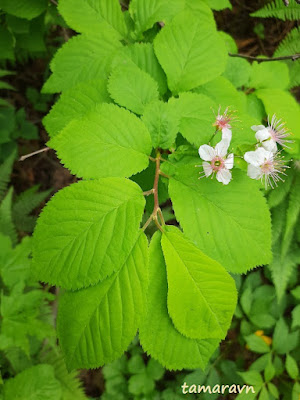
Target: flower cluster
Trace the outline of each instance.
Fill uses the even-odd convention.
[[[292,141],[286,139],[290,134],[281,121],[277,119],[275,113],[271,120],[268,117],[268,126],[260,125],[250,127],[255,132],[255,136],[258,142],[256,150],[245,153],[244,158],[248,164],[247,175],[253,179],[260,180],[265,183],[265,187],[270,186],[274,188],[280,180],[284,181],[280,175],[285,175],[286,166],[277,146],[288,147],[286,143],[292,143]],[[234,156],[232,153],[227,155],[232,136],[232,130],[231,122],[233,118],[227,107],[222,115],[219,109],[214,126],[216,126],[218,131],[222,131],[222,140],[214,147],[205,144],[199,147],[199,155],[203,162],[202,164],[203,172],[201,177],[207,177],[216,175],[216,179],[220,182],[226,185],[231,181],[232,177],[231,170],[234,164]]]

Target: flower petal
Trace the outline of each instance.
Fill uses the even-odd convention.
[[[226,139],[227,140],[228,140],[230,144],[230,142],[232,138],[232,132],[231,130],[227,128],[223,128],[222,131],[222,140]]]
[[[210,146],[205,144],[205,145],[200,146],[199,150],[199,154],[200,158],[204,160],[205,161],[210,161],[216,156],[216,152],[214,148]]]
[[[226,159],[224,164],[225,164],[226,169],[232,169],[234,164],[234,153],[233,155],[232,153],[228,155]]]
[[[224,157],[226,156],[230,142],[228,139],[222,139],[215,147],[216,155],[217,155],[223,158]]]
[[[275,153],[277,152],[277,145],[275,141],[271,139],[270,139],[268,140],[267,140],[263,142],[262,143],[263,148],[270,152]]]
[[[209,163],[205,161],[202,164],[204,172],[206,177],[208,177],[212,174],[213,170],[210,163]]]
[[[226,185],[231,181],[232,177],[231,172],[225,168],[219,170],[216,175],[217,180],[225,185]]]
[[[269,152],[268,152],[262,147],[260,147],[254,151],[246,152],[244,156],[245,161],[257,167],[258,167],[263,164],[264,160],[269,156]]]
[[[254,125],[250,127],[252,128],[251,129],[256,132],[265,128],[265,126],[263,125]]]
[[[255,135],[256,139],[261,142],[265,140],[270,138],[271,136],[270,132],[268,128],[263,128],[265,129],[258,130]]]
[[[250,164],[248,166],[247,174],[250,178],[255,179],[260,179],[262,175],[261,169],[260,168]]]

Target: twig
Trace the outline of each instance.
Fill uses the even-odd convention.
[[[252,60],[259,62],[268,62],[275,61],[290,60],[295,61],[298,59],[300,59],[300,54],[297,54],[285,56],[270,58],[264,58],[256,57],[248,55],[238,54],[228,53],[230,57],[237,57]]]
[[[56,6],[58,6],[58,4],[56,0],[49,0]]]
[[[43,152],[49,151],[50,149],[49,147],[45,147],[45,148],[39,150],[26,155],[21,156],[19,159],[19,161],[24,161],[24,160],[33,156],[37,154],[39,154]]]
[[[147,193],[149,194],[153,193],[154,197],[154,206],[153,211],[149,218],[144,225],[142,229],[145,231],[145,230],[151,222],[153,220],[157,226],[160,231],[163,232],[163,231],[162,227],[158,221],[157,213],[158,215],[158,212],[161,220],[161,222],[164,226],[164,220],[159,205],[158,190],[158,186],[160,174],[160,162],[161,160],[159,151],[157,151],[156,157],[155,159],[149,158],[155,161],[156,166],[155,171],[155,176],[154,180],[153,189],[143,193]]]

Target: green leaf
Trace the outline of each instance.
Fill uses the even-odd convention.
[[[145,395],[149,394],[153,391],[155,387],[155,383],[153,379],[146,374],[144,373],[139,373],[141,374],[134,375],[129,378],[128,383],[128,389],[130,393],[137,396],[140,395],[144,394]]]
[[[224,339],[230,326],[231,321],[236,305],[237,295],[234,281],[222,266],[202,253],[196,246],[186,239],[179,229],[174,227],[173,229],[169,228],[162,237],[162,247],[167,268],[168,290],[168,310],[175,326],[179,332],[188,337],[196,339],[200,339],[219,338]]]
[[[87,114],[94,109],[97,104],[105,102],[108,103],[111,101],[106,87],[108,82],[104,80],[97,80],[95,81],[82,83],[64,92],[48,114],[44,119],[43,123],[50,137],[54,137],[56,135],[70,122],[74,119],[79,119]]]
[[[56,351],[56,352],[52,351],[42,355],[42,361],[49,364],[53,366],[56,379],[60,382],[62,390],[62,396],[61,400],[87,400],[82,383],[78,375],[78,371],[68,372],[66,367],[65,362],[60,352]]]
[[[29,279],[30,271],[30,261],[29,257],[31,254],[32,249],[32,245],[31,238],[25,237],[20,244],[17,245],[10,253],[5,255],[2,262],[1,269],[1,277],[4,283],[7,287],[11,288],[15,285],[23,281],[28,283]]]
[[[242,377],[246,384],[256,386],[258,389],[262,387],[264,382],[260,374],[256,371],[248,371],[246,372],[238,372],[238,374]]]
[[[148,129],[150,133],[152,141],[152,146],[155,148],[159,147],[164,149],[168,149],[174,144],[177,134],[179,130],[179,117],[174,107],[168,103],[160,101],[155,101],[146,106],[143,114],[142,119],[144,123]]]
[[[262,337],[253,334],[250,335],[245,337],[245,339],[250,350],[257,353],[266,353],[270,352],[270,348],[265,342]]]
[[[14,150],[5,160],[0,166],[0,202],[2,201],[6,193],[10,179],[11,171],[12,173],[13,164],[15,160],[16,156],[16,152]]]
[[[297,260],[295,260],[294,255],[292,251],[287,254],[283,259],[281,256],[281,249],[280,242],[276,242],[273,247],[273,259],[269,266],[270,271],[271,269],[272,280],[276,290],[276,294],[279,301],[283,296],[288,284],[288,282],[293,272],[297,266]]]
[[[286,364],[285,364],[287,372],[292,379],[296,380],[299,374],[299,369],[295,360],[290,354],[287,354],[286,359]],[[300,305],[298,306],[299,308],[300,306]]]
[[[300,132],[299,128],[300,124],[300,107],[295,99],[289,92],[283,91],[279,89],[261,89],[255,92],[258,98],[260,98],[264,104],[267,114],[271,116],[275,113],[280,118],[286,123],[286,127],[292,132],[292,139],[300,139]]]
[[[190,12],[183,12],[176,17],[171,23],[162,29],[155,39],[154,44],[155,51],[159,61],[167,75],[169,87],[173,93],[190,90],[213,79],[222,74],[225,68],[227,57],[227,50],[224,42],[208,19],[201,20]],[[218,54],[218,62],[215,62],[215,55]]]
[[[282,62],[276,61],[274,62],[264,62],[260,63],[254,62],[252,66],[250,81],[248,84],[249,87],[257,89],[261,89],[268,88],[272,89],[276,88],[281,89],[286,89],[289,84],[289,71],[287,65]]]
[[[296,381],[293,387],[292,394],[292,400],[298,400],[300,395],[300,384],[297,382]]]
[[[13,15],[17,17],[28,19],[30,20],[38,16],[47,9],[47,0],[15,0],[12,2],[9,0],[0,0],[0,9],[1,9],[9,14]]]
[[[253,17],[266,18],[278,18],[284,21],[289,20],[298,20],[300,17],[300,10],[295,0],[289,0],[289,4],[287,8],[283,1],[279,0],[273,0],[272,2],[268,3],[262,8],[255,12],[249,15]]]
[[[127,258],[119,261],[119,269],[110,277],[94,286],[74,292],[67,292],[60,298],[57,326],[60,344],[65,355],[68,368],[95,368],[120,357],[127,348],[136,333],[140,321],[143,314],[145,293],[147,285],[147,238],[142,232],[135,241],[131,251],[127,253]]]
[[[293,350],[295,343],[297,347],[298,339],[298,332],[289,333],[288,327],[286,323],[283,318],[280,318],[276,324],[273,337],[273,348],[278,354],[282,354],[287,353],[292,350]]]
[[[284,182],[278,182],[278,188],[277,186],[275,190],[270,191],[268,195],[268,203],[270,208],[273,208],[279,205],[285,199],[289,192],[291,188],[294,176],[294,169],[290,169],[286,171],[286,175]]]
[[[136,354],[129,359],[128,364],[128,370],[131,374],[135,374],[143,372],[146,368],[144,361],[141,354]]]
[[[131,251],[135,242],[145,203],[141,190],[135,183],[128,180],[117,178],[107,178],[96,181],[82,181],[65,188],[56,194],[44,209],[39,219],[34,233],[33,262],[32,270],[38,279],[53,284],[69,289],[76,289],[95,284],[118,270]]]
[[[146,168],[149,162],[148,156],[152,149],[150,136],[144,124],[135,116],[128,111],[111,104],[102,104],[97,107],[90,113],[80,120],[74,120],[65,127],[61,133],[48,142],[48,145],[57,151],[58,156],[69,170],[78,176],[87,179],[116,176],[123,177],[128,177]]]
[[[125,65],[120,65],[114,68],[110,76],[108,83],[108,90],[111,96],[119,105],[123,106],[137,114],[143,114],[145,106],[152,101],[158,99],[159,95],[157,82],[148,74],[132,63]]]
[[[283,260],[286,256],[293,238],[294,231],[298,218],[300,214],[300,203],[299,199],[300,193],[300,174],[298,173],[295,178],[291,189],[289,199],[287,212],[286,217],[286,223],[285,230],[283,234],[281,249],[281,256]]]
[[[68,25],[77,32],[89,34],[92,36],[96,31],[105,30],[117,38],[123,38],[127,36],[127,30],[120,4],[118,0],[59,0],[58,10],[64,18]]]
[[[227,8],[232,9],[232,6],[229,0],[205,0],[205,1],[212,9],[217,11],[222,10]]]
[[[169,105],[174,109],[174,113],[180,117],[180,133],[192,144],[196,146],[209,142],[215,131],[213,124],[215,121],[215,117],[212,110],[217,108],[216,103],[208,97],[202,94],[190,93],[181,93],[178,98],[170,98]]]
[[[264,386],[263,386],[259,395],[258,400],[270,400],[269,394],[267,388]]]
[[[160,242],[162,236],[158,231],[153,237],[150,245],[149,268],[149,283],[147,295],[146,312],[141,321],[139,328],[139,337],[144,350],[168,369],[199,368],[204,369],[209,359],[219,343],[219,339],[208,339],[204,340],[190,339],[180,334],[174,326],[169,316],[167,306],[167,292],[168,288],[167,283],[166,268]]]
[[[299,284],[296,288],[291,291],[292,295],[298,300],[300,300],[300,286]]]
[[[5,27],[1,25],[0,28],[0,60],[6,60],[4,59],[14,60],[14,39],[10,31]]]
[[[46,400],[57,400],[61,398],[61,387],[59,382],[54,375],[54,370],[52,366],[44,364],[39,364],[25,370],[20,373],[14,378],[6,381],[4,387],[5,400]]]
[[[134,43],[134,44],[123,47],[116,55],[112,62],[112,66],[114,67],[120,64],[125,64],[129,62],[127,61],[132,61],[135,65],[148,74],[158,83],[159,90],[162,95],[167,91],[167,85],[166,78],[165,74],[160,65],[155,55],[152,43]]]
[[[58,50],[51,62],[50,66],[53,73],[43,86],[42,93],[54,93],[69,89],[83,82],[88,82],[107,78],[110,68],[110,64],[115,53],[121,47],[121,43],[112,37],[109,32],[104,30],[99,33],[95,32],[92,36],[82,35],[74,36]]]
[[[272,360],[270,360],[265,369],[264,373],[265,381],[267,382],[271,381],[274,377],[276,373],[276,371],[271,361]]]
[[[300,327],[300,304],[293,309],[292,314],[292,327],[293,329],[299,327]]]
[[[221,76],[195,89],[196,93],[201,93],[211,98],[221,109],[222,112],[228,107],[233,111],[245,111],[246,107],[246,103],[245,99],[241,97],[241,92],[237,91],[230,81]],[[216,114],[218,110],[214,110]]]
[[[248,61],[241,58],[233,57],[228,57],[228,59],[225,70],[223,74],[223,76],[229,80],[235,87],[239,88],[243,86],[247,86],[249,81],[251,70],[251,65]]]
[[[268,382],[268,389],[271,395],[275,397],[275,399],[278,399],[279,398],[279,394],[278,390],[274,384],[270,382]]]
[[[208,256],[218,261],[233,273],[242,273],[258,265],[267,264],[271,258],[271,224],[269,211],[265,199],[255,184],[248,179],[242,172],[237,170],[233,172],[233,179],[228,186],[222,185],[215,180],[207,179],[198,179],[198,170],[194,167],[199,163],[199,159],[193,157],[187,166],[180,165],[170,179],[169,190],[175,214],[185,233]]]
[[[12,203],[13,187],[11,187],[3,200],[0,204],[0,233],[9,236],[14,246],[17,242],[17,234],[12,218]]]
[[[184,9],[184,0],[173,0],[171,6],[169,0],[151,0],[151,3],[147,0],[131,0],[129,8],[129,12],[135,23],[135,29],[138,34],[146,31],[151,28],[157,22],[161,21],[165,23],[170,21],[177,14]]]
[[[288,56],[289,55],[300,53],[300,31],[298,27],[296,27],[289,32],[289,33],[280,43],[274,54],[274,57]],[[285,63],[289,66],[290,82],[290,87],[300,86],[300,63],[292,60],[286,60]]]
[[[165,370],[161,364],[154,359],[150,358],[150,359],[147,365],[146,370],[147,375],[151,377],[151,378],[155,380],[161,380],[165,372]]]

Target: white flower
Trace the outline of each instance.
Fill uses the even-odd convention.
[[[229,183],[232,178],[231,171],[229,170],[233,168],[234,160],[234,155],[232,154],[227,155],[228,148],[231,141],[224,139],[219,142],[214,148],[208,145],[204,145],[200,146],[199,150],[199,154],[200,158],[205,161],[202,164],[204,175],[203,176],[209,177],[210,175],[214,176],[215,172],[217,180],[225,185]]]
[[[247,163],[249,163],[247,173],[249,177],[256,180],[261,179],[265,184],[265,188],[269,185],[274,188],[273,183],[276,187],[279,180],[283,181],[279,174],[287,175],[284,172],[287,166],[283,165],[284,160],[280,159],[279,153],[275,153],[268,151],[263,147],[259,147],[257,150],[245,153],[244,158]]]
[[[277,152],[277,144],[278,144],[284,147],[288,147],[285,143],[292,143],[292,140],[286,140],[285,138],[289,136],[290,134],[284,126],[286,124],[281,123],[281,119],[277,120],[275,113],[272,118],[271,123],[268,116],[268,126],[261,125],[253,126],[250,128],[256,132],[255,136],[258,141],[261,142],[262,146],[268,151],[275,153]]]
[[[225,139],[229,141],[230,143],[232,136],[232,130],[231,121],[235,119],[232,112],[228,109],[230,108],[228,106],[223,113],[223,114],[220,113],[221,109],[221,107],[219,107],[218,113],[216,117],[216,120],[213,125],[217,127],[217,130],[222,131],[222,140]]]

